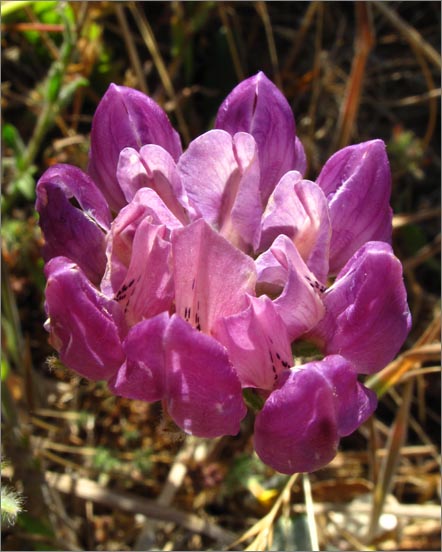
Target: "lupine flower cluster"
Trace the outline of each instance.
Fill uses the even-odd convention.
[[[333,459],[341,437],[351,434],[376,408],[376,395],[359,381],[358,375],[376,373],[392,360],[407,336],[411,322],[400,262],[392,252],[391,176],[384,143],[379,139],[347,147],[332,155],[314,181],[304,179],[306,158],[289,104],[272,82],[261,72],[237,85],[220,106],[213,129],[193,140],[185,151],[165,112],[152,99],[133,89],[111,84],[93,115],[88,172],[63,163],[48,168],[38,182],[36,206],[45,240],[46,307],[49,339],[65,365],[90,380],[104,380],[115,395],[148,402],[161,401],[173,421],[187,433],[206,438],[237,434],[247,411],[244,395],[251,392],[260,402],[254,424],[254,447],[261,460],[282,473],[314,471]],[[320,354],[316,360],[302,364],[293,353],[299,342],[312,343]]]

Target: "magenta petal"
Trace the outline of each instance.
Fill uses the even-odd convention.
[[[174,230],[172,234],[173,270],[175,282],[175,292],[176,312],[193,326],[205,333],[210,333],[217,319],[243,310],[247,305],[247,293],[254,295],[256,272],[253,260],[232,245],[209,226],[202,218],[185,227]]]
[[[247,412],[243,401],[240,382],[230,363],[226,350],[214,339],[194,329],[177,315],[173,315],[167,331],[165,340],[166,358],[168,411],[174,421],[188,433],[202,437],[215,437],[223,435],[234,435],[239,432],[240,422]]]
[[[302,172],[305,168],[305,157],[301,143],[296,141],[295,130],[295,123],[292,110],[286,99],[278,89],[263,73],[259,73],[243,81],[229,94],[220,107],[216,118],[215,127],[226,131],[232,135],[242,131],[250,134],[255,138],[258,148],[261,172],[261,194],[264,206],[275,185],[286,172],[295,168]]]
[[[165,379],[164,350],[163,341],[169,318],[168,314],[164,312],[152,318],[141,321],[131,328],[123,344],[123,348],[126,355],[126,360],[115,375],[109,380],[108,385],[111,391],[117,395],[132,399],[153,402],[163,399],[165,391]]]
[[[368,241],[391,241],[392,225],[392,211],[389,204],[391,189],[391,177],[389,164],[384,143],[380,140],[374,140],[341,149],[327,161],[317,179],[317,183],[323,190],[328,200],[333,233],[330,252],[330,270],[334,275],[338,272],[356,250]]]
[[[189,220],[189,212],[190,208],[187,196],[178,173],[176,165],[171,155],[163,148],[154,144],[149,144],[141,148],[139,152],[129,147],[122,150],[118,161],[117,176],[119,183],[127,201],[131,202],[139,188],[148,187],[153,189],[172,213],[185,225]]]
[[[286,235],[280,235],[268,250],[256,259],[259,286],[265,291],[271,294],[282,290],[281,294],[273,301],[277,311],[286,325],[290,340],[294,340],[315,326],[324,315],[324,308],[322,300],[322,294],[325,288],[318,282],[301,257],[292,241]]]
[[[259,193],[259,167],[255,140],[247,133],[239,133],[233,136],[222,130],[212,130],[194,140],[180,159],[178,167],[184,186],[192,203],[207,222],[214,226],[224,237],[243,250],[248,249],[257,242],[262,209]]]
[[[96,109],[92,125],[88,172],[100,188],[113,210],[117,211],[126,204],[126,200],[117,180],[117,166],[120,153],[125,147],[131,147],[137,150],[147,144],[156,144],[162,147],[171,154],[172,158],[177,161],[182,151],[179,135],[172,127],[166,114],[156,102],[139,91],[127,87],[111,84]]]
[[[143,219],[137,227],[133,241],[131,260],[125,278],[115,294],[115,299],[124,310],[127,322],[131,327],[143,318],[149,318],[161,312],[169,310],[172,304],[174,294],[171,267],[171,243],[164,240],[165,227],[151,224],[147,219]]]
[[[45,308],[48,316],[47,326],[50,332],[50,343],[59,352],[61,360],[64,364],[84,377],[94,380],[109,379],[120,366],[124,359],[121,341],[126,330],[123,314],[118,304],[106,298],[92,285],[78,266],[65,257],[56,257],[48,262],[45,269],[47,279]]]
[[[262,230],[260,246],[260,251],[268,248],[279,234],[284,234],[292,240],[304,261],[319,281],[325,282],[328,274],[328,263],[331,229],[327,201],[321,189],[314,183],[303,179],[298,171],[290,171],[283,176],[270,197],[267,207],[262,218]]]
[[[69,165],[56,165],[46,170],[38,182],[36,190],[37,195],[36,208],[40,217],[39,222],[45,238],[45,244],[43,254],[46,261],[57,256],[67,256],[81,267],[92,282],[98,283],[103,275],[106,263],[105,250],[105,237],[104,230],[109,228],[111,219],[109,209],[104,198],[88,175],[79,169]],[[82,210],[70,203],[71,199],[76,199]]]
[[[340,353],[351,361],[359,373],[373,373],[381,369],[391,361],[402,345],[411,328],[411,317],[407,302],[406,291],[403,280],[401,263],[394,255],[390,245],[382,242],[369,242],[357,251],[338,275],[334,284],[325,294],[324,299],[326,314],[317,327],[312,330],[310,337],[315,338],[327,354]]]
[[[243,387],[254,387],[262,389],[272,389],[279,374],[293,364],[290,343],[284,322],[278,314],[272,301],[267,296],[249,298],[250,304],[248,308],[240,313],[219,320],[216,326],[215,336],[227,349],[231,361]]]
[[[340,437],[353,431],[370,416],[376,406],[376,398],[374,393],[366,389],[357,381],[357,377],[350,363],[336,354],[320,361],[309,363],[281,374],[276,388],[269,396],[263,408],[256,417],[254,441],[256,452],[264,462],[282,473],[308,472],[317,470],[331,461],[336,454]]]

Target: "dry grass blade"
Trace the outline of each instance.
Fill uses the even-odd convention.
[[[435,314],[433,320],[416,342],[413,347],[406,351],[381,371],[367,379],[365,385],[371,389],[375,390],[378,396],[381,397],[391,387],[402,381],[402,379],[410,370],[415,370],[425,362],[436,362],[440,361],[441,349],[440,337],[441,319],[440,321],[440,311]]]
[[[417,30],[407,23],[384,2],[374,1],[373,4],[384,16],[407,40],[411,45],[421,51],[427,58],[430,61],[440,70],[442,65],[440,55],[422,36]]]
[[[399,228],[404,226],[418,222],[424,221],[432,218],[436,218],[441,216],[441,208],[439,207],[422,210],[416,213],[404,214],[400,214],[394,215],[393,220],[393,229]]]
[[[255,540],[245,549],[248,550],[265,550],[267,546],[268,537],[276,517],[282,504],[289,499],[291,489],[299,476],[297,472],[289,478],[284,488],[275,502],[269,513],[265,516],[249,529],[238,539],[229,546],[230,549],[238,544],[256,536]]]
[[[365,69],[368,57],[374,45],[375,39],[371,18],[370,5],[364,2],[356,2],[355,7],[356,12],[357,30],[355,42],[355,51],[352,66],[339,116],[336,142],[335,149],[340,149],[347,145],[350,141],[355,121],[357,117],[364,78]]]
[[[123,5],[117,2],[115,5],[115,10],[119,24],[121,27],[124,39],[130,60],[137,78],[139,87],[145,94],[149,93],[148,87],[144,75],[139,57],[126,18]]]
[[[441,235],[439,234],[434,238],[433,242],[427,244],[417,251],[415,255],[408,259],[403,262],[404,271],[416,268],[418,266],[427,260],[431,258],[440,252],[441,248]]]
[[[314,1],[309,3],[299,28],[296,35],[296,38],[290,51],[286,58],[283,69],[283,75],[289,73],[298,55],[302,48],[305,44],[305,38],[308,31],[313,21],[315,14],[320,2]]]
[[[185,120],[168,71],[163,59],[152,29],[147,19],[136,3],[129,1],[128,6],[137,25],[141,35],[152,57],[165,90],[174,107],[180,132],[181,132],[186,143],[190,142],[191,136],[187,124]]]
[[[226,38],[233,63],[235,70],[236,75],[239,81],[243,80],[245,74],[242,67],[238,50],[235,41],[233,34],[224,2],[218,2],[218,11],[224,28],[226,33]]]
[[[315,514],[310,479],[308,474],[304,472],[303,477],[303,488],[305,499],[307,518],[307,525],[308,525],[311,548],[312,551],[318,551],[320,550],[319,546],[317,528],[315,518]]]
[[[392,486],[395,471],[400,455],[400,451],[406,436],[408,427],[409,411],[411,402],[413,386],[413,382],[409,382],[405,386],[401,405],[390,433],[387,445],[388,454],[383,460],[380,468],[379,475],[373,494],[373,501],[369,527],[367,534],[367,542],[372,542],[376,532],[380,515],[381,515],[386,498]]]
[[[314,144],[314,137],[316,121],[316,117],[321,85],[321,57],[323,37],[324,15],[324,6],[322,3],[318,3],[318,7],[316,13],[317,22],[314,39],[315,49],[312,73],[318,77],[313,80],[311,97],[308,110],[309,130],[309,140]]]
[[[282,91],[282,83],[281,76],[279,70],[279,66],[277,52],[273,34],[272,27],[269,15],[265,1],[258,1],[255,5],[258,13],[263,23],[266,35],[268,45],[269,53],[273,71],[273,76],[276,83]]]

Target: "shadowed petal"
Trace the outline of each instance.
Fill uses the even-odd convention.
[[[332,227],[332,237],[330,251],[330,269],[333,274],[337,273],[357,249],[368,241],[391,241],[392,225],[392,211],[389,204],[391,189],[391,174],[384,143],[379,139],[344,148],[333,155],[326,163],[316,181],[324,192],[328,200]]]
[[[282,473],[308,472],[317,470],[331,461],[336,454],[340,437],[351,433],[369,417],[376,407],[376,395],[358,383],[356,374],[349,361],[335,354],[318,362],[309,363],[281,374],[276,388],[269,396],[263,408],[256,417],[254,440],[256,452],[264,462]]]
[[[137,150],[147,144],[156,144],[162,147],[171,154],[172,158],[177,161],[182,151],[179,135],[172,127],[166,114],[157,103],[141,92],[131,88],[111,84],[96,109],[92,125],[88,172],[95,181],[103,193],[112,209],[117,211],[126,204],[126,200],[117,180],[117,166],[120,153],[125,147],[131,147]]]
[[[174,421],[188,433],[202,437],[215,437],[223,435],[234,435],[239,432],[240,422],[247,412],[243,402],[240,382],[230,363],[226,350],[213,338],[194,329],[177,315],[173,315],[165,337],[168,411]]]
[[[279,234],[284,234],[292,240],[304,261],[320,282],[325,282],[328,274],[328,261],[331,232],[327,201],[321,189],[314,183],[303,179],[298,171],[290,171],[284,175],[276,187],[270,198],[262,219],[262,230],[260,246],[261,251],[267,249]]]
[[[272,389],[279,374],[293,364],[291,350],[286,328],[273,303],[267,296],[249,297],[249,307],[240,313],[219,320],[216,326],[215,336],[227,349],[231,361],[243,387],[254,387],[262,389]]]
[[[390,245],[382,242],[368,242],[354,255],[338,275],[335,282],[324,295],[326,314],[308,337],[314,338],[327,354],[340,353],[351,361],[359,373],[373,373],[381,369],[391,361],[403,343],[411,328],[411,317],[407,302],[406,291],[403,280],[401,263],[394,255]]]
[[[202,218],[190,225],[173,231],[172,236],[173,259],[174,267],[176,312],[193,326],[205,333],[210,333],[217,319],[243,310],[247,305],[247,293],[254,295],[256,276],[255,266],[252,259],[233,246],[209,226]]]
[[[117,395],[132,399],[153,402],[163,399],[165,391],[165,381],[164,348],[163,343],[164,335],[169,319],[168,314],[164,312],[152,318],[143,320],[131,328],[123,344],[126,360],[117,372],[108,383],[109,389]]]
[[[106,298],[92,285],[78,266],[67,258],[57,257],[48,262],[45,269],[47,279],[45,308],[48,316],[47,327],[50,333],[50,343],[59,352],[61,360],[65,365],[88,379],[97,380],[110,378],[120,366],[124,359],[121,341],[126,330],[123,314],[118,304]]]
[[[40,217],[39,221],[45,240],[43,255],[46,261],[60,255],[68,257],[80,266],[93,283],[98,283],[103,275],[106,263],[105,250],[105,235],[103,230],[109,229],[111,219],[109,209],[103,196],[89,176],[79,169],[73,166],[59,164],[47,169],[37,183],[36,194],[37,194],[36,207]],[[81,208],[81,210],[70,202],[71,199],[76,200]]]
[[[261,198],[264,206],[278,181],[289,170],[296,169],[303,173],[306,165],[305,155],[300,141],[296,139],[293,113],[286,99],[278,89],[263,73],[259,73],[243,81],[229,94],[220,107],[216,118],[215,127],[226,131],[233,135],[238,132],[247,132],[255,138],[258,148],[261,173]]]

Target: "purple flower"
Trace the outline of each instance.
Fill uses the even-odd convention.
[[[254,443],[257,452],[261,459],[282,473],[313,471],[329,463],[336,454],[340,438],[351,433],[370,416],[376,406],[375,394],[358,383],[356,374],[351,364],[341,355],[329,356],[318,362],[311,362],[282,374],[275,389],[270,395],[256,419]]]
[[[297,170],[303,174],[306,169],[306,159],[303,147],[295,132],[295,122],[292,111],[285,97],[263,73],[258,74],[243,81],[232,91],[219,108],[214,127],[224,130],[233,135],[239,132],[246,132],[253,136],[257,144],[261,168],[260,189],[263,205],[265,205],[273,189],[282,176],[289,170]]]
[[[389,165],[384,143],[379,139],[352,146],[349,146],[335,153],[326,163],[316,181],[327,197],[332,228],[332,235],[330,255],[330,270],[334,275],[339,271],[358,248],[368,241],[380,241],[391,242],[392,226],[392,210],[389,204],[391,189],[391,178]]]
[[[185,152],[164,111],[153,100],[130,88],[111,85],[99,105],[93,120],[88,174],[65,164],[49,168],[38,181],[36,206],[45,240],[47,328],[50,342],[66,365],[89,379],[104,379],[113,393],[137,400],[160,401],[174,421],[188,433],[206,437],[237,434],[247,410],[242,391],[248,387],[264,405],[256,415],[254,445],[263,462],[284,473],[316,470],[334,458],[340,439],[362,424],[377,406],[375,396],[358,381],[358,375],[377,372],[394,357],[406,338],[411,323],[400,263],[391,250],[390,174],[384,144],[378,140],[345,148],[330,158],[315,182],[303,178],[307,163],[288,101],[262,72],[240,83],[220,106],[214,129],[192,140]],[[312,340],[324,355],[324,359],[300,365],[291,353],[294,343]]]
[[[147,144],[155,144],[165,149],[176,162],[182,151],[179,135],[172,127],[165,113],[153,100],[142,93],[131,88],[111,84],[98,106],[93,119],[92,126],[88,173],[100,188],[112,210],[117,211],[126,204],[126,200],[117,179],[117,166],[121,150],[126,147],[138,149]]]

